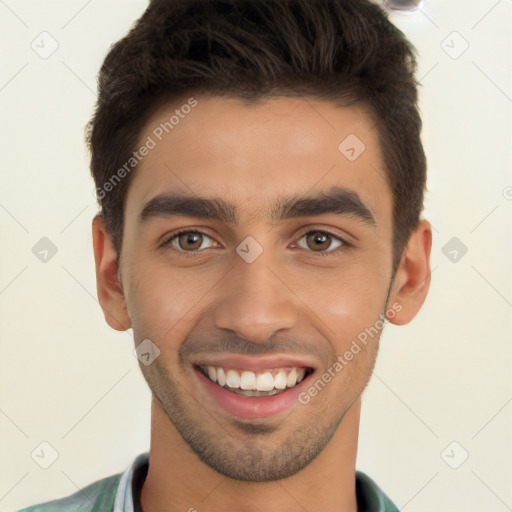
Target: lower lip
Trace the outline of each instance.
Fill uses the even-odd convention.
[[[276,415],[291,408],[295,404],[299,403],[298,396],[307,385],[306,381],[308,381],[312,374],[307,375],[299,384],[282,392],[275,395],[260,397],[254,397],[241,395],[230,391],[213,382],[200,371],[202,370],[196,369],[200,380],[211,394],[218,405],[230,414],[245,419],[264,418]]]

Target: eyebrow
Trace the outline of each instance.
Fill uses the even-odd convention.
[[[303,196],[299,194],[291,196],[279,196],[274,199],[268,211],[268,215],[272,221],[279,221],[304,216],[314,216],[330,214],[336,214],[352,217],[374,227],[377,223],[370,210],[361,200],[357,192],[341,187],[334,187],[328,190],[312,196]],[[238,224],[238,216],[236,206],[221,198],[216,197],[208,198],[180,193],[164,193],[153,198],[146,203],[138,217],[138,222],[142,223],[153,218],[166,218],[174,216],[187,216],[215,220],[230,224]]]

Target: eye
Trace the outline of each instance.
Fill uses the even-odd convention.
[[[302,248],[308,249],[312,252],[315,252],[321,255],[328,255],[350,246],[350,244],[341,238],[329,232],[321,230],[310,230],[302,235],[298,242],[305,238],[305,247],[299,243],[297,245]],[[334,245],[334,249],[332,249],[333,245],[332,239],[335,239]],[[326,249],[331,249],[333,250],[326,251]]]
[[[303,249],[308,250],[319,255],[326,256],[344,250],[352,245],[340,237],[324,230],[311,230],[306,232],[301,236],[297,245]],[[170,247],[174,250],[185,255],[193,255],[205,249],[212,247],[212,245],[206,247],[202,246],[206,239],[216,243],[213,239],[205,233],[197,230],[181,230],[170,235],[162,242],[161,247]],[[301,239],[305,239],[305,246],[300,243]]]
[[[182,230],[172,234],[162,243],[162,247],[169,246],[180,252],[191,253],[199,252],[202,249],[206,249],[202,246],[205,239],[213,241],[213,239],[201,231],[189,230]]]

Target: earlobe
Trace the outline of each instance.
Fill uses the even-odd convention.
[[[392,324],[402,325],[411,321],[416,315],[425,301],[431,281],[430,258],[432,239],[432,231],[430,223],[422,219],[411,236],[403,252],[399,266],[394,277],[388,305],[397,304],[401,306],[389,320]]]
[[[114,329],[121,331],[127,330],[132,325],[127,310],[121,283],[119,279],[118,258],[110,236],[107,232],[102,216],[98,215],[93,219],[92,226],[92,231],[96,273],[97,291],[98,298],[105,317],[106,322]]]

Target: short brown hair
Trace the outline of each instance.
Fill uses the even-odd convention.
[[[426,160],[420,137],[422,124],[417,104],[416,49],[390,20],[387,12],[369,0],[153,0],[125,37],[112,46],[99,72],[99,93],[94,115],[89,124],[86,138],[91,154],[91,170],[97,189],[103,191],[98,197],[102,215],[119,257],[122,245],[125,197],[134,172],[117,182],[105,193],[104,186],[121,166],[130,159],[145,123],[159,107],[186,94],[230,96],[251,103],[267,98],[279,96],[306,97],[332,101],[338,106],[362,105],[370,112],[377,128],[385,166],[384,173],[393,194],[393,273],[399,262],[402,251],[420,217],[426,183]]]

